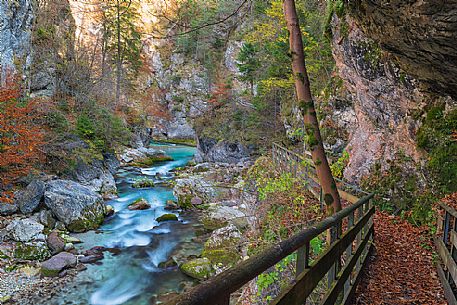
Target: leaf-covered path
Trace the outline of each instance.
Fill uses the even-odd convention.
[[[432,242],[423,234],[423,230],[412,225],[405,220],[378,211],[375,216],[375,249],[363,276],[357,292],[356,304],[413,304],[422,305],[447,304],[444,297],[444,292],[435,269],[432,251]]]

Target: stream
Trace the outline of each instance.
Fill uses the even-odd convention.
[[[191,241],[195,236],[195,230],[199,226],[194,215],[172,211],[179,217],[179,221],[173,221],[158,223],[155,218],[170,212],[164,209],[167,200],[174,199],[172,188],[168,186],[160,186],[161,182],[173,179],[173,169],[187,164],[193,157],[196,149],[191,147],[153,143],[152,147],[163,150],[175,160],[159,163],[152,167],[141,169],[130,167],[124,167],[120,169],[116,176],[119,198],[106,202],[115,208],[116,213],[105,221],[99,230],[73,235],[81,240],[82,244],[77,245],[79,250],[86,250],[96,246],[102,246],[116,250],[109,252],[105,252],[105,257],[100,264],[87,265],[87,269],[78,273],[73,281],[68,284],[53,300],[52,305],[71,304],[113,305],[122,304],[130,305],[155,304],[156,296],[172,291],[178,292],[183,289],[184,285],[192,280],[181,272],[178,267],[164,268],[159,268],[159,264],[166,261],[177,248],[187,249],[189,254],[196,253],[201,250],[201,245]],[[151,209],[140,211],[128,211],[128,205],[139,198],[145,198],[151,205]],[[148,177],[156,182],[157,186],[145,189],[136,189],[131,187],[137,178]]]

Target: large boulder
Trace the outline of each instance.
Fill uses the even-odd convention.
[[[244,159],[250,158],[251,149],[240,143],[236,142],[231,142],[223,140],[219,141],[209,138],[198,138],[198,142],[197,145],[198,151],[195,158],[197,162],[210,162],[233,163],[238,163]]]
[[[77,259],[75,255],[66,252],[62,252],[57,254],[41,264],[41,272],[43,276],[53,277],[54,276],[58,276],[61,271],[68,268],[75,267],[77,263]]]
[[[152,148],[146,147],[140,147],[138,148],[124,148],[122,152],[118,155],[119,159],[123,164],[136,163],[140,164],[143,163],[147,163],[150,161],[155,161],[157,158],[157,161],[166,161],[170,160],[170,157],[166,155],[164,151]]]
[[[227,226],[213,231],[209,239],[205,243],[205,249],[224,249],[228,250],[236,248],[240,242],[241,238],[241,234],[239,230],[232,224]]]
[[[233,266],[236,262],[240,260],[240,255],[239,246],[241,238],[241,232],[233,225],[231,224],[227,226],[213,231],[209,239],[205,242],[204,249],[202,255],[210,260],[212,264],[217,265],[221,265],[225,267]]]
[[[26,218],[26,219],[17,220],[13,220],[6,228],[7,233],[10,238],[15,241],[24,242],[40,239],[44,239],[43,230],[44,230],[44,226],[34,220]]]
[[[184,208],[188,208],[192,207],[192,200],[197,197],[201,200],[199,203],[208,203],[214,201],[218,198],[219,193],[215,186],[209,181],[207,181],[197,175],[186,178],[177,179],[173,190],[174,194],[177,199],[180,206]]]
[[[24,214],[29,214],[34,212],[39,206],[44,194],[47,185],[43,182],[38,180],[34,180],[23,190],[16,194],[16,201],[19,207],[20,211]]]
[[[211,207],[207,216],[207,218],[214,222],[219,223],[229,222],[234,224],[237,228],[242,229],[246,228],[248,225],[248,221],[246,216],[243,212],[238,209],[234,207],[224,206],[214,205],[216,206]]]
[[[81,160],[77,164],[72,176],[76,181],[89,188],[93,191],[103,194],[104,196],[108,196],[113,195],[117,193],[117,189],[114,177],[112,171],[115,171],[116,165],[112,158],[108,158],[109,162],[98,160],[94,160],[89,164]]]
[[[85,232],[85,231],[98,228],[104,220],[104,215],[105,207],[102,197],[87,187],[72,181],[62,180],[49,181],[45,194],[45,204],[60,221],[64,223],[67,229],[73,232]]]

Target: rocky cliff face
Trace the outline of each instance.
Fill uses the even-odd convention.
[[[391,161],[398,159],[400,155],[412,161],[411,166],[422,162],[424,155],[417,147],[416,134],[420,126],[420,115],[425,111],[425,107],[439,100],[451,106],[455,103],[449,95],[455,97],[456,62],[453,58],[457,53],[451,41],[457,41],[451,36],[456,35],[453,10],[443,3],[446,12],[437,11],[430,3],[434,1],[421,1],[419,5],[414,1],[396,1],[383,5],[377,1],[351,6],[350,13],[340,19],[334,16],[333,51],[339,73],[347,89],[351,92],[356,116],[356,121],[352,129],[348,146],[351,158],[345,173],[347,179],[357,181],[369,174],[375,163],[379,163],[384,170],[388,168]]]
[[[153,74],[150,79],[151,86],[157,86],[161,94],[153,98],[159,99],[166,108],[170,116],[154,126],[153,133],[156,137],[164,137],[168,139],[191,139],[195,138],[195,132],[191,125],[192,120],[201,115],[205,112],[208,106],[207,99],[209,88],[207,77],[207,72],[199,63],[187,58],[183,54],[175,53],[159,52],[167,47],[163,45],[156,45],[155,53],[152,57]]]
[[[451,96],[456,100],[457,96],[457,2],[442,0],[407,0],[381,1],[383,0],[366,1],[356,0],[349,7],[349,14],[354,17],[358,24],[369,37],[379,42],[381,47],[394,56],[403,70],[421,82],[421,89]]]
[[[29,71],[32,60],[32,50],[31,45],[32,25],[34,18],[32,0],[20,0],[16,1],[0,1],[0,65],[3,79],[7,70],[14,70],[18,69],[24,79],[29,76]]]

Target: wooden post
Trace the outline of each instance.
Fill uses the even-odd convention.
[[[345,282],[344,285],[343,291],[343,295],[345,298],[348,293],[349,293],[352,279],[352,272],[351,274]],[[348,219],[347,231],[348,230],[350,230],[354,225],[354,220],[355,212],[353,211],[349,214]],[[352,256],[353,252],[353,243],[351,243],[346,250],[346,264]]]
[[[446,246],[448,243],[449,225],[450,219],[450,215],[446,210],[445,215],[444,221],[443,236],[443,241]]]
[[[328,288],[331,288],[333,282],[336,278],[336,277],[338,270],[338,266],[337,261],[336,259],[332,265],[332,266],[328,272]],[[334,242],[338,239],[338,233],[339,229],[338,228],[338,224],[336,224],[330,228],[330,237],[329,248],[331,247]],[[340,258],[337,259],[340,260]]]
[[[296,278],[307,268],[309,268],[309,251],[310,247],[309,242],[304,245],[297,250],[296,273]]]

